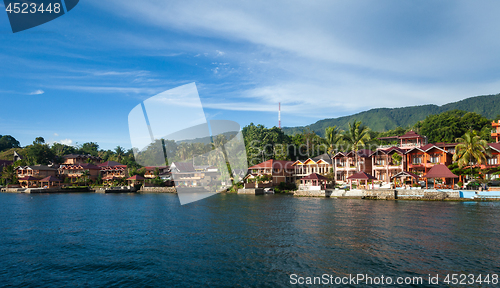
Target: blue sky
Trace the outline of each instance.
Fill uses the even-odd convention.
[[[130,148],[127,117],[130,110],[142,101],[163,91],[195,81],[208,118],[234,120],[243,126],[252,123],[276,126],[278,101],[282,103],[282,126],[306,125],[321,119],[342,116],[377,107],[396,107],[424,104],[444,104],[473,96],[500,93],[500,21],[496,15],[500,2],[492,1],[289,1],[246,1],[82,0],[72,11],[56,20],[32,29],[12,34],[6,13],[0,13],[0,94],[2,106],[0,112],[0,134],[13,136],[27,146],[39,135],[46,139],[75,145],[90,141],[98,142],[103,149],[111,149],[118,145]]]

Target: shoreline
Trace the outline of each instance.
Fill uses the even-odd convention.
[[[490,201],[500,201],[500,193],[495,191],[455,190],[436,190],[394,189],[356,190],[349,191],[339,190],[299,190],[288,193],[277,193],[297,197],[329,198],[342,199],[384,200],[398,201],[399,200],[422,201],[451,201],[468,202],[473,201],[477,202]],[[174,194],[178,193],[174,187],[142,187],[144,188],[135,192],[133,188],[126,186],[101,189],[84,188],[72,189],[65,189],[19,188],[1,188],[0,193],[27,194],[53,194],[86,193],[108,194],[106,193],[126,193],[149,194],[161,194],[165,193]],[[239,189],[238,192],[220,192],[223,193],[241,195],[253,195],[258,196],[275,194],[265,194],[263,189]]]

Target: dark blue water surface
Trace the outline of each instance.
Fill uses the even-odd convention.
[[[500,203],[344,200],[308,198],[274,195],[259,196],[223,194],[180,207],[177,196],[172,194],[56,194],[48,195],[8,194],[2,193],[0,199],[0,285],[26,287],[58,287],[63,286],[98,287],[194,287],[202,286],[219,287],[291,287],[290,274],[306,277],[321,276],[327,274],[340,277],[361,273],[376,276],[407,277],[454,273],[480,274],[500,273]],[[445,285],[427,285],[413,287],[435,287]]]

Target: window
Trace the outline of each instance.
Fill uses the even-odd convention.
[[[412,164],[421,164],[422,160],[421,156],[420,155],[417,155],[413,156],[412,160]]]
[[[497,165],[498,163],[498,158],[494,157],[496,158],[488,158],[487,160],[487,164],[490,165]]]
[[[430,161],[432,163],[439,163],[440,161],[440,156],[437,154],[433,154],[432,156],[431,154]]]

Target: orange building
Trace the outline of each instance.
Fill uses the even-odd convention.
[[[494,138],[496,143],[499,143],[500,135],[500,120],[496,121],[498,122],[493,121],[492,124],[492,130],[491,137]]]
[[[438,147],[438,145],[432,144],[428,144],[421,147],[417,147],[409,150],[406,154],[407,171],[408,171],[417,175],[425,175],[434,165],[439,164],[443,164],[447,166],[452,164],[452,157],[454,153],[454,148],[448,147],[443,147],[446,145],[442,145],[442,147]]]
[[[101,168],[93,164],[87,163],[79,163],[81,164],[71,165],[66,165],[62,166],[58,169],[60,177],[63,179],[64,178],[70,178],[72,183],[73,182],[81,178],[84,171],[88,171],[89,172],[89,176],[88,176],[90,180],[95,180],[99,177],[98,176],[100,173]]]
[[[27,176],[31,176],[40,179],[44,178],[48,176],[53,176],[55,177],[57,173],[57,169],[55,168],[44,165],[34,165],[30,166],[20,166],[16,168],[17,172],[17,176],[18,178],[22,178]]]
[[[295,170],[294,166],[291,166],[295,163],[291,161],[279,160],[275,160],[271,159],[271,160],[266,161],[248,168],[251,174],[247,176],[246,180],[252,175],[272,175],[272,186],[276,186],[283,182],[288,183],[292,183],[294,180],[294,174]]]
[[[124,165],[115,161],[107,161],[103,163],[98,165],[100,168],[101,175],[103,180],[111,180],[117,178],[127,178],[128,176],[128,172],[127,165]]]

